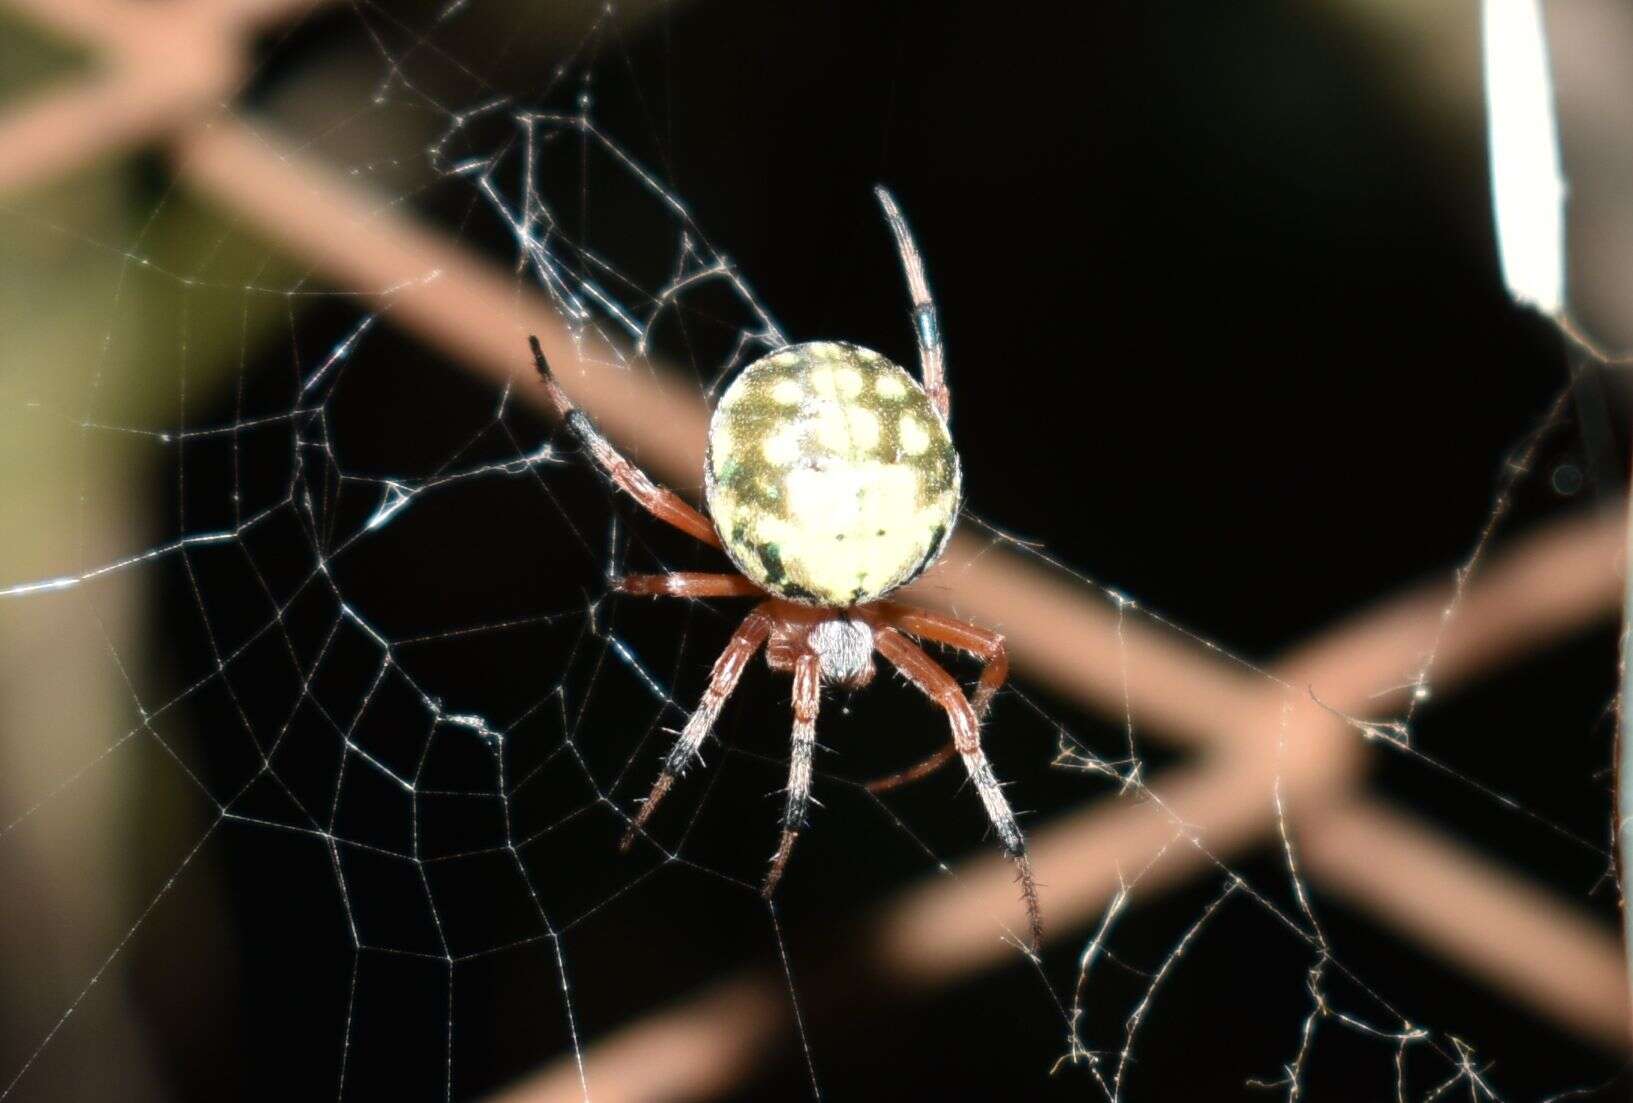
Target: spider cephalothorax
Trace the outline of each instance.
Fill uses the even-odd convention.
[[[876,191],[897,241],[913,301],[922,383],[879,353],[842,342],[812,342],[780,348],[747,366],[722,396],[711,420],[705,478],[708,517],[628,463],[573,404],[553,376],[536,337],[530,343],[551,404],[606,476],[655,516],[724,551],[741,573],[678,572],[624,577],[618,584],[623,593],[691,597],[759,597],[715,664],[703,697],[674,743],[650,794],[631,822],[622,845],[628,847],[700,749],[747,663],[762,646],[771,669],[792,673],[794,724],[782,838],[762,890],[769,897],[782,874],[808,809],[821,682],[857,689],[871,681],[877,652],[948,714],[952,745],[920,765],[869,786],[877,792],[924,776],[956,755],[962,759],[1002,845],[1019,867],[1034,946],[1042,935],[1039,910],[1023,836],[979,743],[979,725],[1008,672],[1002,636],[940,613],[882,599],[929,568],[946,546],[960,503],[961,471],[947,426],[949,402],[935,312],[919,255],[894,200],[881,188]],[[952,646],[982,658],[986,664],[972,698],[911,637]]]

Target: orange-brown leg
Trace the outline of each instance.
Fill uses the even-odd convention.
[[[955,748],[962,759],[1006,854],[1017,864],[1030,925],[1031,946],[1035,949],[1041,942],[1042,932],[1041,912],[1023,833],[980,745],[978,719],[955,679],[913,642],[893,628],[883,627],[875,633],[875,648],[948,715]]]
[[[820,700],[820,660],[813,654],[806,653],[795,661],[793,684],[793,724],[789,777],[781,840],[762,888],[762,895],[769,900],[781,878],[792,849],[805,820],[812,785],[816,722]]]
[[[624,576],[616,582],[615,587],[621,593],[643,596],[663,596],[687,598],[764,596],[764,591],[742,575],[716,572],[671,572],[664,574],[640,574]]]
[[[530,336],[529,340],[536,366],[552,406],[565,425],[590,455],[601,472],[616,486],[632,496],[649,513],[713,547],[722,547],[711,521],[672,491],[655,483],[642,471],[622,455],[595,427],[588,417],[572,402],[553,375],[536,336]]]
[[[698,707],[692,714],[666,757],[664,765],[647,798],[632,821],[620,844],[620,849],[627,850],[678,777],[697,755],[701,744],[710,732],[725,702],[735,687],[745,666],[769,636],[773,620],[762,604],[750,613],[739,626],[714,665],[709,682]]]
[[[879,623],[895,626],[914,636],[952,646],[984,660],[985,664],[971,703],[978,721],[984,721],[995,695],[1007,679],[1008,671],[1007,651],[1001,634],[938,612],[888,602],[879,609]],[[869,782],[866,789],[875,793],[884,792],[921,779],[934,773],[953,759],[959,752],[950,744],[909,769]]]
[[[934,774],[958,756],[957,748],[949,743],[913,766],[899,772],[875,779],[866,783],[864,787],[868,792],[876,794],[887,792],[912,783]]]

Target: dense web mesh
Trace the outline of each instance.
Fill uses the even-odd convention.
[[[498,333],[473,309],[467,343],[426,302],[457,312],[472,273],[411,259],[392,286],[354,281],[220,202],[190,195],[184,154],[139,186],[140,216],[89,230],[49,207],[8,205],[5,222],[43,268],[54,251],[94,266],[79,361],[50,386],[21,372],[0,383],[7,424],[40,429],[23,454],[59,457],[45,508],[8,529],[63,527],[0,584],[10,646],[66,631],[82,675],[116,688],[91,725],[7,789],[0,845],[16,852],[73,832],[88,793],[122,781],[114,864],[129,885],[93,926],[100,951],[13,1000],[25,1009],[0,1070],[0,1099],[56,1098],[126,972],[186,958],[241,962],[235,985],[248,1009],[212,1028],[189,1003],[179,1034],[230,1030],[267,1095],[473,1099],[537,1066],[555,1069],[568,1097],[609,1091],[601,1038],[700,988],[746,982],[719,973],[738,959],[775,997],[757,1012],[798,1041],[775,1090],[855,1093],[842,1051],[867,1046],[835,1006],[906,1003],[994,966],[1011,977],[997,1028],[956,997],[970,1045],[1029,1046],[1017,1094],[1142,1099],[1190,1049],[1218,1082],[1294,1098],[1497,1099],[1596,1089],[1614,1066],[1563,1041],[1518,1054],[1423,1009],[1403,957],[1311,885],[1297,804],[1330,800],[1309,746],[1378,755],[1395,793],[1480,826],[1581,895],[1614,905],[1612,846],[1581,824],[1609,823],[1610,639],[1522,667],[1510,692],[1546,696],[1576,747],[1476,753],[1454,735],[1492,723],[1505,699],[1442,711],[1437,687],[1466,678],[1489,608],[1480,587],[1509,578],[1505,546],[1565,517],[1601,537],[1614,523],[1571,520],[1582,473],[1614,479],[1614,462],[1578,449],[1599,379],[1586,363],[1558,366],[1484,463],[1500,475],[1463,481],[1458,554],[1438,546],[1401,575],[1456,564],[1420,597],[1433,629],[1399,645],[1390,680],[1332,700],[1302,654],[1274,661],[1251,615],[1238,633],[1203,628],[1050,542],[1012,536],[1006,502],[975,498],[930,599],[956,609],[986,563],[1033,571],[1103,611],[1108,647],[1079,655],[1106,706],[1097,716],[1025,653],[985,735],[1041,849],[1049,946],[1032,956],[1003,905],[971,895],[983,962],[910,979],[938,951],[889,948],[915,912],[987,881],[999,862],[975,796],[949,775],[903,794],[871,795],[862,783],[936,749],[944,721],[897,678],[823,704],[816,813],[777,901],[758,898],[787,767],[788,683],[755,665],[706,753],[629,856],[614,848],[743,605],[617,599],[608,582],[622,572],[720,567],[710,554],[613,495],[542,415],[524,341],[545,302],[564,381],[599,395],[662,394],[696,418],[745,362],[794,338],[850,336],[845,316],[783,303],[709,234],[712,180],[692,162],[683,188],[667,131],[683,102],[644,66],[689,49],[606,13],[573,30],[554,70],[518,77],[511,52],[545,17],[461,2],[412,16],[363,1],[277,42],[244,92],[274,146],[281,128],[307,136],[287,147],[366,195],[364,233],[418,222],[460,244],[514,311]],[[1253,846],[1189,788],[1216,748],[1149,734],[1176,722],[1141,689],[1164,647],[1205,657],[1219,692],[1263,705],[1237,727],[1269,747],[1238,790],[1265,830]],[[911,364],[913,333],[887,230],[861,193],[854,269],[879,345]],[[631,432],[642,414],[597,410],[637,459],[695,498],[696,487],[664,471],[699,422]],[[1118,809],[1145,809],[1140,862],[1061,857],[1066,817],[1104,816],[1070,838],[1113,838]],[[333,32],[371,48],[305,87],[279,69]],[[993,270],[989,322],[1024,312],[1028,273]],[[947,1040],[915,1031],[885,1063],[902,1083]],[[966,468],[1015,461],[960,433],[957,344],[949,372]],[[1593,666],[1599,688],[1542,689],[1560,665]],[[45,740],[84,717],[44,714],[6,739]],[[120,498],[119,466],[164,473],[137,498]],[[1532,789],[1525,766],[1577,779],[1572,789]],[[986,214],[969,233],[1008,236],[1010,217]],[[1097,868],[1086,889],[1059,873],[1075,860]],[[87,869],[80,884],[112,891],[113,869]],[[228,924],[242,945],[216,945],[200,930]],[[922,233],[931,262],[961,247]],[[1018,385],[1022,410],[1048,400]],[[975,667],[941,655],[968,682]]]

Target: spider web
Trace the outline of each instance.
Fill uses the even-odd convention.
[[[61,657],[99,693],[56,686],[12,739],[69,738],[13,775],[0,834],[18,885],[29,885],[28,854],[92,856],[70,882],[102,900],[75,931],[86,946],[18,986],[0,1099],[53,1098],[83,1091],[114,1063],[127,999],[141,1021],[165,1022],[154,1083],[271,1096],[478,1098],[543,1065],[571,1097],[609,1091],[597,1056],[608,1035],[740,966],[767,968],[798,1052],[758,1080],[772,1094],[839,1095],[960,1075],[947,1039],[919,1029],[885,1056],[836,1010],[861,988],[886,1009],[944,997],[869,989],[843,974],[873,966],[860,916],[917,878],[962,886],[991,847],[976,803],[953,776],[880,798],[862,785],[938,745],[940,719],[898,682],[824,702],[815,814],[776,902],[758,899],[786,765],[787,685],[755,666],[696,768],[629,856],[614,847],[735,619],[732,604],[614,600],[606,580],[623,572],[711,567],[713,559],[610,494],[538,415],[518,322],[513,381],[482,379],[418,339],[408,318],[418,297],[455,297],[460,273],[428,268],[383,293],[329,285],[327,275],[255,240],[256,226],[202,205],[168,176],[138,183],[138,217],[88,225],[77,216],[119,182],[79,183],[60,210],[7,206],[9,230],[41,265],[56,251],[94,272],[82,359],[50,386],[22,372],[0,382],[0,407],[26,432],[22,456],[55,457],[40,509],[9,528],[41,534],[0,585],[11,645]],[[946,996],[945,1008],[1015,1053],[1022,1094],[1137,1100],[1183,1080],[1159,1067],[1196,1052],[1209,1081],[1294,1098],[1484,1099],[1593,1090],[1615,1066],[1562,1040],[1470,1033],[1471,1003],[1429,999],[1396,948],[1326,900],[1306,875],[1285,771],[1264,778],[1273,832],[1256,851],[1217,845],[1155,781],[1181,759],[1134,703],[1131,633],[1148,630],[1208,656],[1279,704],[1259,732],[1281,747],[1315,689],[1266,659],[1253,620],[1277,594],[1252,597],[1227,634],[1075,568],[1075,551],[1010,535],[1030,508],[975,500],[944,590],[989,557],[1047,566],[1112,613],[1122,708],[1097,716],[1018,672],[987,728],[992,753],[1034,832],[1094,801],[1155,808],[1166,835],[1094,910],[1030,956],[995,912],[977,918],[1001,952],[1003,1025],[979,1013],[987,991]],[[243,99],[369,188],[379,218],[422,217],[504,268],[517,303],[542,294],[586,368],[707,402],[753,356],[846,318],[765,294],[691,204],[724,205],[724,184],[689,162],[667,136],[684,104],[642,65],[679,55],[669,12],[638,36],[611,13],[562,38],[561,63],[540,77],[517,45],[543,18],[460,1],[416,16],[365,1],[276,45]],[[1589,824],[1609,820],[1607,720],[1614,643],[1539,661],[1519,675],[1589,748],[1580,755],[1519,747],[1497,762],[1455,738],[1506,700],[1442,709],[1435,697],[1441,644],[1503,539],[1558,512],[1579,456],[1593,372],[1557,370],[1486,462],[1504,461],[1498,480],[1465,479],[1461,549],[1406,569],[1456,562],[1439,632],[1411,661],[1404,704],[1365,715],[1319,701],[1352,743],[1383,748],[1393,793],[1439,806],[1601,903],[1614,859],[1569,804],[1590,799]],[[853,335],[909,361],[907,306],[883,223],[870,213],[857,277],[880,302]],[[1559,662],[1599,663],[1602,688],[1570,696],[1543,689]],[[1568,795],[1527,784],[1524,769],[1573,770],[1585,763]],[[102,867],[82,817],[118,808]],[[961,435],[967,468],[1014,462]],[[334,32],[370,47],[363,65],[321,45]],[[235,1058],[178,1058],[184,1037],[218,1044]],[[1177,885],[1164,864],[1181,851],[1195,873]],[[23,976],[27,931],[6,946]],[[1007,300],[1025,280],[994,271]],[[156,489],[123,469],[163,471]],[[44,910],[71,907],[53,885]]]

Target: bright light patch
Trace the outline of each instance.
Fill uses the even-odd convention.
[[[1484,0],[1484,62],[1493,201],[1499,250],[1505,283],[1513,297],[1552,316],[1563,312],[1565,292],[1564,251],[1564,205],[1566,188],[1561,166],[1553,96],[1544,29],[1538,0]]]

